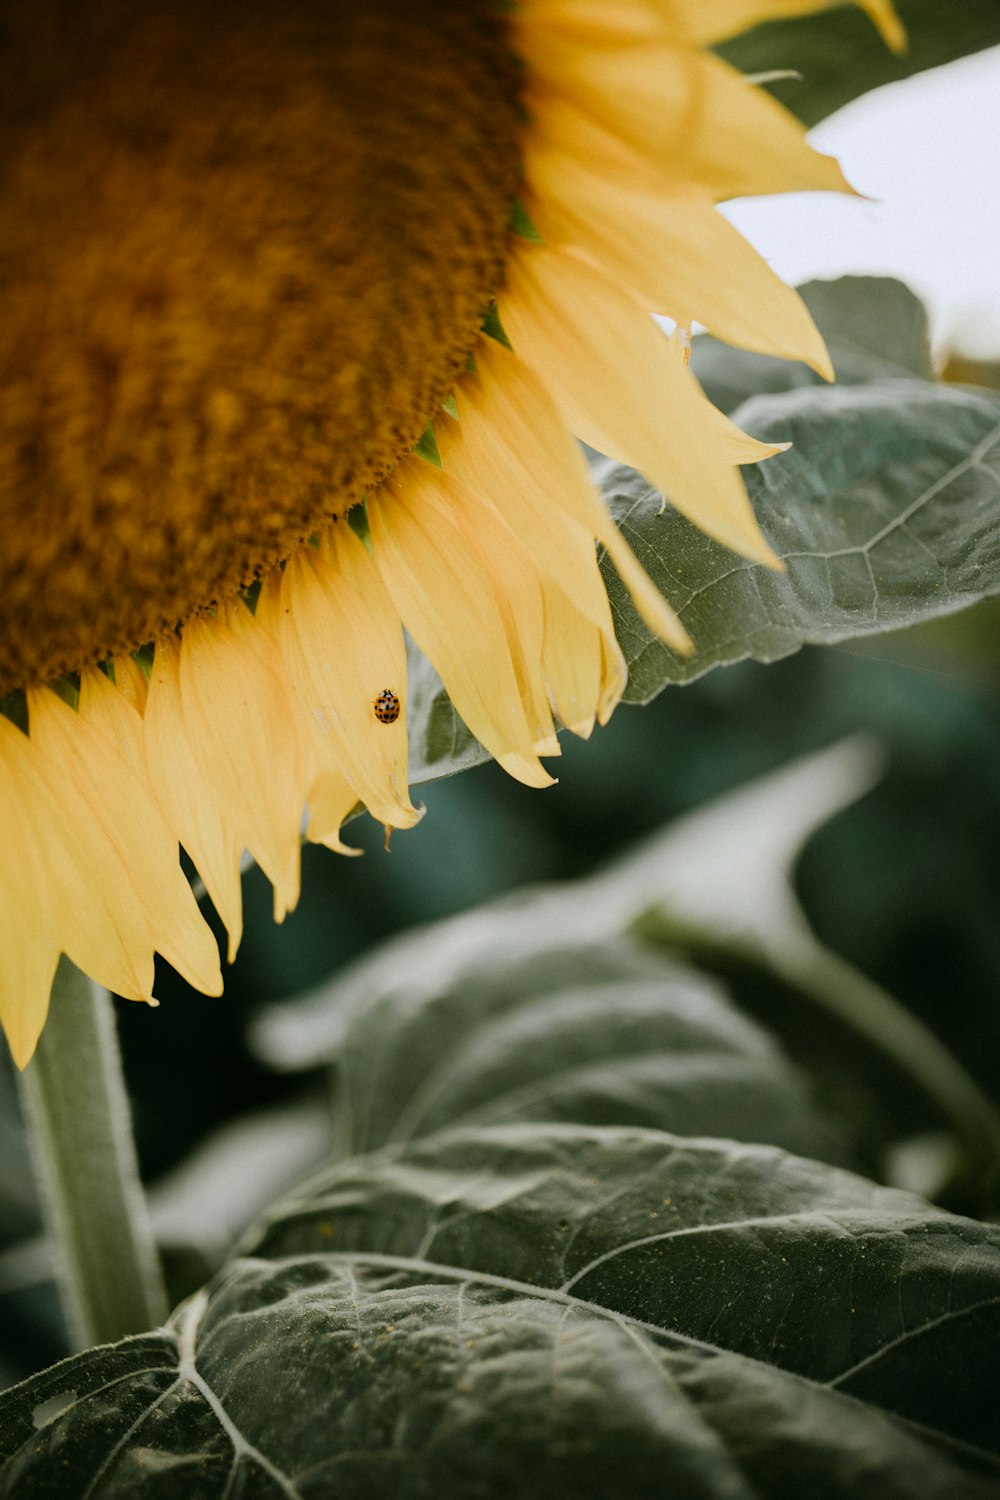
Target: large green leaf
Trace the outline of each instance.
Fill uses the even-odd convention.
[[[1000,1231],[944,1215],[919,1200],[765,1148],[683,1140],[649,1131],[516,1127],[438,1137],[401,1151],[343,1164],[273,1215],[245,1257],[179,1311],[167,1331],[71,1359],[0,1397],[0,1483],[7,1500],[116,1500],[139,1493],[163,1499],[368,1497],[627,1497],[649,1493],[714,1500],[761,1497],[983,1497],[994,1493],[1000,1465],[992,1453],[1000,1307]]]
[[[618,637],[629,665],[628,701],[645,702],[669,682],[689,681],[715,666],[748,658],[771,662],[809,643],[827,643],[898,628],[955,611],[1000,590],[1000,409],[993,399],[973,391],[901,380],[827,389],[806,387],[752,399],[739,409],[737,420],[758,438],[793,442],[791,450],[747,471],[748,488],[764,531],[787,569],[779,573],[745,562],[705,537],[670,508],[661,513],[662,498],[634,471],[604,462],[597,475],[622,529],[643,564],[676,608],[696,643],[693,655],[682,659],[650,636],[609,564],[605,564]]]
[[[524,1119],[638,1125],[781,1144],[826,1160],[884,1171],[884,1154],[916,1132],[945,1129],[943,1160],[919,1183],[924,1192],[955,1191],[961,1207],[988,1204],[1000,1140],[997,1112],[933,1034],[878,985],[816,941],[792,888],[793,869],[812,833],[871,787],[881,764],[872,744],[857,738],[800,759],[717,799],[644,840],[606,869],[580,881],[530,890],[395,938],[317,989],[262,1012],[254,1028],[253,1045],[271,1067],[294,1072],[334,1063],[336,1134],[341,1152],[368,1150],[454,1125]],[[814,1085],[809,1095],[773,1046],[679,960],[712,971],[783,1044]],[[623,934],[637,931],[671,957],[660,968],[624,945]]]
[[[542,907],[540,923],[511,922],[490,934],[486,923],[444,922],[422,938],[404,938],[326,987],[322,1004],[330,1017],[340,1016],[340,1030],[325,1035],[335,1054],[334,1114],[337,1149],[348,1156],[458,1125],[540,1121],[653,1126],[691,1135],[706,1133],[777,1144],[826,1159],[847,1159],[840,1133],[816,1111],[803,1081],[764,1034],[737,1014],[709,980],[622,942],[593,945],[547,922]]]
[[[778,70],[793,70],[802,76],[773,83],[771,91],[809,126],[871,89],[1000,43],[1000,10],[994,0],[949,0],[945,8],[939,0],[896,0],[896,8],[907,28],[909,47],[901,57],[890,53],[861,12],[849,4],[808,18],[764,24],[724,44],[719,50],[728,61],[745,73],[755,74]]]

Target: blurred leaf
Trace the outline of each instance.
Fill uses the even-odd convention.
[[[669,682],[688,682],[715,666],[748,658],[768,662],[789,654],[805,643],[824,644],[902,627],[954,611],[1000,591],[1000,410],[992,399],[965,390],[901,381],[821,390],[806,388],[755,398],[740,408],[736,420],[759,439],[793,442],[791,450],[747,471],[748,487],[759,521],[787,570],[781,574],[742,560],[707,538],[670,507],[660,515],[661,498],[636,472],[605,461],[596,474],[619,524],[643,565],[674,605],[696,643],[693,655],[682,659],[648,633],[607,559],[604,565],[619,640],[629,666],[628,701],[645,702]]]
[[[78,1356],[0,1397],[3,1494],[10,1500],[151,1495],[161,1500],[350,1496],[355,1500],[441,1494],[455,1500],[661,1494],[713,1500],[771,1497],[980,1500],[994,1493],[1000,1465],[992,1455],[1000,1304],[1000,1231],[939,1213],[919,1200],[765,1148],[680,1140],[656,1132],[514,1127],[438,1137],[400,1152],[345,1164],[277,1211],[252,1249],[178,1313],[167,1331]]]
[[[407,1141],[456,1125],[541,1121],[652,1126],[694,1136],[705,1133],[783,1145],[827,1159],[846,1159],[835,1128],[816,1114],[802,1081],[762,1033],[732,1010],[711,982],[653,955],[639,955],[623,944],[561,946],[557,929],[544,950],[510,930],[502,962],[492,944],[470,952],[461,924],[443,924],[437,931],[433,965],[414,963],[412,944],[391,949],[327,988],[328,1003],[344,1013],[344,1034],[335,1073],[334,1112],[337,1149],[342,1156]]]
[[[825,334],[839,384],[854,384],[894,377],[934,380],[928,317],[922,302],[905,283],[890,277],[866,276],[846,276],[832,280],[814,280],[798,288],[820,330]],[[811,372],[815,384],[825,385],[820,377]]]
[[[901,1073],[957,1135],[963,1147],[963,1172],[985,1191],[993,1191],[1000,1154],[1000,1115],[960,1065],[921,1022],[878,986],[815,939],[793,888],[793,872],[810,834],[838,807],[854,800],[874,778],[878,759],[872,747],[859,739],[789,764],[679,819],[645,850],[606,871],[605,883],[626,880],[633,891],[649,890],[649,909],[633,924],[636,932],[670,953],[696,960],[730,982],[751,967],[782,982],[777,1005],[765,1009],[766,1021],[788,1039],[796,1037],[795,1057],[825,1074],[832,1068],[848,1072],[855,1092],[880,1091],[885,1128],[888,1084]]]
[[[794,69],[802,78],[778,81],[769,86],[771,92],[810,126],[870,90],[1000,43],[1000,10],[994,0],[950,0],[945,10],[939,0],[895,0],[896,8],[907,29],[909,47],[901,57],[886,48],[868,19],[849,3],[808,18],[764,24],[723,44],[718,50],[725,59],[744,73],[754,74]]]
[[[961,1143],[963,1172],[988,1188],[987,1172],[1000,1153],[1000,1122],[990,1103],[933,1034],[877,985],[815,940],[791,887],[792,871],[811,833],[872,786],[880,761],[872,745],[857,738],[791,763],[680,819],[589,879],[525,892],[394,939],[316,991],[261,1013],[252,1043],[270,1065],[291,1071],[336,1061],[338,1148],[364,1150],[448,1125],[519,1118],[626,1124],[788,1143],[795,1086],[763,1039],[683,969],[650,970],[615,944],[630,929],[677,958],[717,973],[786,1042],[874,1164],[879,1152],[913,1128],[947,1127]],[[822,1113],[811,1106],[801,1114],[802,1149],[822,1158],[843,1159]],[[705,1079],[705,1099],[683,1085],[698,1052]],[[739,1071],[745,1092],[727,1097],[727,1074]],[[692,1053],[674,1066],[669,1050],[682,1046]],[[720,1051],[719,1037],[727,1028],[733,1052]],[[846,1075],[850,1094],[831,1086]]]
[[[472,980],[490,996],[479,1005],[496,1004],[506,985],[505,972],[534,966],[545,976],[550,955],[614,942],[651,906],[670,902],[677,886],[703,867],[685,832],[689,819],[648,836],[606,868],[585,879],[546,887],[530,887],[443,921],[416,928],[384,943],[314,990],[261,1009],[253,1025],[250,1040],[257,1055],[273,1069],[294,1072],[325,1065],[342,1055],[352,1026],[367,1004],[383,1008],[389,996],[399,995],[384,1015],[382,1045],[405,1020]],[[740,792],[754,812],[764,807],[755,798],[775,785],[774,797],[786,811],[784,845],[792,856],[816,827],[867,790],[878,772],[878,758],[871,746],[855,739],[799,760],[777,774],[752,782]],[[710,841],[704,852],[709,882],[729,879]],[[545,977],[525,991],[545,994]],[[382,1138],[364,1131],[359,1138],[369,1143]],[[716,806],[728,808],[735,798],[722,798]]]
[[[827,343],[839,385],[852,385],[896,378],[934,380],[927,313],[918,297],[903,283],[890,277],[845,276],[834,280],[810,281],[797,288]],[[730,346],[704,333],[693,339],[691,366],[712,402],[728,414],[751,397],[806,386],[827,388],[821,376],[804,364],[756,354]]]
[[[214,1270],[237,1237],[274,1197],[328,1156],[330,1143],[329,1114],[324,1101],[310,1094],[295,1096],[286,1103],[237,1117],[209,1135],[182,1163],[157,1181],[150,1193],[150,1210],[158,1245],[184,1251],[197,1249]]]
[[[815,939],[792,887],[793,869],[809,834],[821,824],[840,783],[842,802],[853,778],[857,791],[865,774],[863,746],[859,743],[804,759],[721,798],[671,825],[657,857],[671,856],[675,872],[670,884],[635,925],[636,931],[668,952],[696,960],[729,981],[774,978],[782,982],[777,1000],[764,1004],[764,1017],[792,1045],[793,1055],[822,1075],[839,1070],[848,1075],[854,1095],[876,1094],[883,1130],[891,1117],[892,1091],[901,1073],[957,1135],[962,1145],[961,1170],[984,1193],[994,1190],[1000,1151],[1000,1116],[975,1083],[926,1027],[882,989]],[[725,871],[725,901],[718,899]]]

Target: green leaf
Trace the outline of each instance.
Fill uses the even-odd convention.
[[[327,1251],[408,1259],[514,1280],[584,1301],[664,1330],[747,1356],[884,1405],[894,1412],[1000,1455],[993,1397],[1000,1371],[1000,1342],[982,1335],[1000,1328],[1000,1228],[950,1216],[917,1198],[767,1147],[682,1139],[653,1131],[551,1126],[459,1131],[321,1173],[306,1192],[282,1204],[249,1249],[268,1260]]]
[[[441,462],[433,422],[425,429],[414,448],[414,453],[435,467],[441,469]]]
[[[407,642],[408,682],[407,722],[409,757],[409,781],[414,785],[454,774],[486,761],[490,757],[472,735],[454,708],[434,667],[408,638]]]
[[[706,1133],[774,1143],[842,1162],[847,1154],[835,1128],[817,1113],[800,1078],[765,1036],[731,1009],[711,981],[621,943],[569,945],[544,921],[526,926],[515,919],[490,935],[478,924],[480,942],[469,944],[477,924],[459,919],[388,946],[325,988],[315,1003],[320,1024],[306,1034],[314,1050],[324,1037],[336,1060],[334,1091],[335,1141],[343,1156],[408,1141],[454,1125],[540,1121],[645,1125],[695,1135]]]
[[[797,288],[827,343],[839,385],[851,385],[896,378],[935,379],[930,350],[928,318],[922,303],[905,284],[892,278],[849,276],[830,281],[811,281]],[[821,376],[802,363],[786,361],[737,349],[704,334],[693,339],[691,366],[712,402],[729,414],[748,398],[804,386],[827,387]]]
[[[871,788],[882,767],[873,744],[857,737],[800,759],[728,793],[644,840],[607,869],[581,881],[527,891],[399,937],[311,993],[269,1008],[258,1017],[251,1042],[263,1061],[280,1070],[299,1071],[334,1062],[337,1146],[344,1152],[367,1150],[453,1125],[529,1119],[646,1126],[783,1144],[817,1157],[880,1171],[886,1153],[916,1130],[947,1129],[948,1169],[961,1206],[983,1206],[1000,1158],[1000,1121],[993,1107],[932,1033],[878,985],[816,941],[792,887],[793,870],[812,833]],[[770,1044],[679,962],[712,974],[784,1045],[813,1084],[810,1096]],[[621,942],[636,932],[671,961],[660,969]],[[926,1193],[943,1188],[938,1176],[919,1184]]]
[[[1000,12],[994,0],[950,0],[945,13],[939,0],[896,0],[897,10],[907,29],[909,48],[901,57],[889,52],[866,17],[850,4],[808,18],[768,23],[726,42],[718,50],[723,57],[744,73],[755,74],[792,69],[802,77],[773,83],[770,90],[809,126],[872,89],[1000,43]]]
[[[350,1496],[354,1500],[445,1494],[450,1500],[675,1495],[701,1500],[868,1497],[884,1500],[987,1500],[1000,1473],[992,1452],[1000,1306],[1000,1231],[936,1212],[921,1201],[765,1148],[680,1140],[657,1132],[513,1127],[443,1137],[337,1168],[272,1216],[248,1254],[179,1311],[166,1331],[78,1356],[0,1396],[0,1482],[6,1500],[121,1500],[139,1493],[161,1500]]]
[[[934,379],[928,316],[922,303],[906,284],[891,277],[846,276],[831,280],[813,280],[798,289],[818,326],[825,334],[839,384],[855,384],[882,378],[911,376],[928,380]],[[815,372],[810,372],[814,383],[825,384]]]
[[[660,515],[661,498],[636,472],[602,461],[595,473],[623,532],[646,569],[677,610],[695,642],[695,653],[683,659],[650,636],[607,560],[603,563],[620,643],[629,666],[628,701],[646,702],[668,683],[691,681],[713,667],[748,658],[769,663],[809,643],[829,643],[902,627],[949,613],[1000,591],[1000,407],[985,394],[915,382],[889,381],[852,387],[802,388],[751,400],[740,409],[736,420],[762,440],[793,442],[791,450],[746,471],[748,488],[764,532],[787,569],[781,574],[741,560],[706,537],[670,508]]]
[[[649,909],[634,923],[634,930],[672,956],[696,962],[729,984],[757,1018],[783,1038],[796,1060],[819,1080],[824,1099],[848,1089],[847,1114],[869,1135],[871,1155],[901,1135],[898,1123],[919,1102],[923,1124],[948,1126],[955,1160],[948,1163],[966,1194],[979,1201],[995,1188],[1000,1149],[1000,1116],[969,1076],[923,1024],[870,979],[816,940],[792,886],[795,867],[809,836],[835,812],[857,798],[877,777],[878,755],[860,738],[794,762],[731,792],[673,824],[640,855],[618,867],[637,891],[645,884]],[[924,1190],[941,1189],[940,1178]]]

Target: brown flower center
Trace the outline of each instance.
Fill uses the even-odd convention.
[[[0,693],[139,645],[253,580],[386,474],[417,439],[456,379],[498,275],[518,173],[518,74],[492,0],[155,0],[0,0],[5,79],[0,118]]]

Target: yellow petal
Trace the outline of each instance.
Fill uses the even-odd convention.
[[[544,379],[576,435],[640,470],[677,508],[703,530],[740,554],[773,566],[777,560],[760,531],[739,474],[719,441],[719,417],[648,314],[615,282],[569,251],[546,246],[519,253],[508,269],[508,285],[500,304],[500,316],[517,352]]]
[[[77,713],[47,689],[32,689],[28,694],[31,740],[45,769],[52,799],[60,808],[63,838],[71,847],[64,950],[77,965],[105,986],[131,999],[152,999],[153,951],[159,951],[191,984],[210,994],[222,993],[217,947],[180,868],[177,843],[163,819],[150,788],[136,766],[116,752],[114,744],[93,720],[93,703],[105,693],[120,701],[127,715],[134,712],[105,677],[104,688],[91,680],[87,685],[88,714]]]
[[[81,674],[79,719],[96,728],[115,750],[141,784],[146,801],[141,835],[151,849],[155,839],[161,860],[169,867],[168,890],[162,885],[156,892],[143,887],[137,892],[146,907],[152,944],[193,987],[212,995],[221,994],[223,985],[215,939],[200,917],[192,893],[178,865],[176,837],[167,829],[155,792],[148,780],[143,721],[121,690],[98,668],[87,668]]]
[[[531,143],[530,137],[525,149],[525,172],[530,191],[527,205],[536,228],[547,243],[573,246],[611,272],[647,307],[682,322],[699,321],[725,341],[767,354],[804,361],[831,380],[833,371],[823,341],[802,299],[781,281],[743,237],[703,198],[670,194],[668,183],[648,173],[632,151],[622,146],[617,171],[598,171],[574,152]]]
[[[142,879],[159,882],[162,872],[155,858],[147,858],[141,839],[141,818],[147,804],[144,793],[133,799],[124,762],[119,761],[100,734],[47,688],[28,688],[27,699],[35,766],[45,782],[45,799],[51,821],[46,832],[52,881],[57,897],[57,919],[61,950],[83,971],[108,989],[140,1002],[153,1000],[153,948],[138,886]],[[132,827],[115,817],[120,789]]]
[[[524,490],[529,508],[563,512],[588,539],[596,538],[609,552],[644,621],[655,634],[678,651],[690,650],[691,642],[674,612],[635,558],[590,481],[582,454],[567,430],[565,421],[541,380],[516,354],[485,338],[477,345],[475,359],[483,377],[484,417],[495,432],[507,434],[510,448],[523,456],[523,467],[511,474],[501,466],[499,473],[505,480],[506,507]],[[521,513],[516,513],[515,527],[523,524],[528,545],[534,546],[535,530]],[[533,475],[536,488],[527,489]],[[601,615],[588,616],[600,623]]]
[[[670,0],[519,0],[518,10],[531,28],[587,41],[593,44],[616,44],[625,40],[646,41],[680,40],[675,19],[664,15],[662,5],[670,5]]]
[[[143,728],[141,715],[127,696],[97,667],[84,668],[80,675],[79,714],[84,721],[93,724],[113,746],[121,757],[142,780],[147,776],[144,748]]]
[[[812,14],[852,0],[658,0],[659,8],[672,20],[676,17],[684,26],[691,40],[699,44],[711,45],[763,22]],[[906,51],[906,32],[890,0],[853,0],[868,15],[889,48],[898,54]]]
[[[174,637],[166,637],[156,645],[144,723],[145,750],[150,779],[168,823],[196,865],[209,896],[228,933],[228,961],[233,962],[242,934],[242,906],[240,863],[242,845],[231,824],[224,817],[203,779],[185,728],[180,678],[180,645]]]
[[[864,11],[880,33],[887,46],[898,55],[904,54],[908,49],[908,43],[906,29],[899,17],[891,0],[853,0]]]
[[[442,467],[469,491],[490,501],[531,556],[537,568],[543,595],[544,635],[543,664],[551,702],[563,723],[577,734],[589,735],[596,714],[604,723],[623,690],[627,674],[614,633],[609,603],[597,563],[588,506],[560,502],[559,491],[590,487],[580,453],[557,413],[524,366],[497,343],[483,339],[476,351],[477,374],[464,378],[457,397],[460,421],[438,424]]]
[[[526,103],[532,126],[543,138],[590,160],[592,128],[595,124],[658,165],[672,183],[711,195],[715,201],[753,194],[808,190],[851,191],[836,161],[814,151],[807,141],[804,126],[763,90],[754,87],[718,58],[669,42],[626,39],[616,44],[532,21],[520,27],[518,44],[530,67]]]
[[[565,592],[547,579],[543,579],[545,627],[543,659],[545,674],[554,708],[565,727],[582,738],[589,738],[596,718],[605,724],[621,697],[627,682],[627,671],[623,657],[614,636],[597,628],[577,610]]]
[[[238,599],[214,619],[194,619],[185,626],[180,653],[180,683],[185,729],[207,793],[274,887],[275,919],[279,921],[297,904],[300,882],[300,826],[304,795],[304,776],[296,730],[278,647]]]
[[[405,649],[399,617],[364,547],[346,523],[334,523],[319,549],[304,547],[288,561],[283,575],[280,600],[280,645],[298,711],[310,726],[321,765],[343,777],[377,820],[393,827],[410,827],[422,816],[409,799],[407,770]],[[381,723],[374,713],[375,699],[386,688],[400,700],[400,717],[392,724]]]
[[[261,583],[254,612],[254,618],[258,626],[280,645],[281,590],[283,570],[277,567],[263,579]]]
[[[613,632],[606,593],[595,560],[593,534],[577,513],[554,502],[554,490],[589,483],[581,455],[560,417],[523,365],[493,340],[482,339],[476,349],[477,374],[464,377],[456,396],[461,421],[438,423],[438,437],[443,469],[466,489],[490,499],[534,559],[541,573],[562,582],[579,611],[599,628]]]
[[[468,494],[453,482],[414,460],[386,487],[368,500],[374,559],[408,630],[439,672],[454,705],[472,733],[511,774],[530,785],[546,786],[553,780],[539,763],[502,611],[478,552],[472,548],[456,516]]]
[[[148,693],[148,681],[140,665],[131,657],[127,655],[113,659],[114,683],[140,715],[144,714]]]
[[[59,846],[49,839],[47,791],[32,763],[32,751],[26,736],[4,717],[0,716],[0,823],[3,829],[4,859],[0,863],[0,1018],[15,1064],[21,1069],[30,1061],[47,1016],[50,995],[61,946],[51,861],[60,857]]]
[[[357,857],[364,851],[341,841],[340,830],[346,818],[357,804],[358,799],[346,780],[335,771],[324,771],[317,778],[308,796],[309,821],[306,835],[309,841],[322,845],[344,855]]]
[[[561,754],[550,711],[543,669],[545,619],[540,574],[524,542],[486,494],[455,486],[432,469],[426,471],[428,485],[463,535],[468,568],[491,590],[499,609],[528,727],[527,745],[534,756]]]
[[[59,894],[59,922],[62,949],[76,964],[99,983],[127,998],[152,1000],[154,976],[153,949],[135,885],[127,854],[95,801],[91,778],[96,771],[105,773],[95,800],[99,803],[127,769],[90,726],[75,722],[68,726],[62,720],[63,711],[75,720],[79,717],[48,688],[34,688],[27,692],[31,741],[35,748],[35,763],[44,779],[55,828],[47,834],[52,848],[53,879]],[[156,879],[158,871],[142,871]]]

